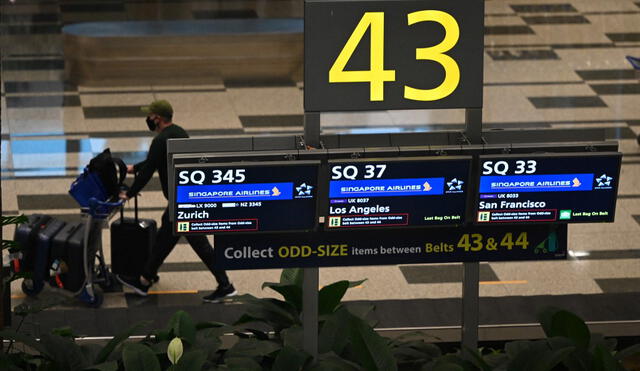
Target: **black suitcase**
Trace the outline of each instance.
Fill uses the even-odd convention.
[[[50,284],[67,290],[76,293],[84,286],[85,280],[84,243],[85,223],[79,222],[68,224],[57,233],[52,242],[50,273]],[[86,263],[93,267],[93,259]],[[87,258],[93,257],[90,253]]]
[[[134,218],[125,218],[121,208],[121,218],[111,224],[111,270],[115,274],[131,277],[137,277],[141,274],[145,264],[149,257],[155,241],[157,232],[157,225],[155,220],[151,219],[139,219],[137,197],[134,197]]]
[[[15,233],[15,240],[21,244],[23,255],[20,264],[20,271],[31,272],[31,279],[23,281],[22,290],[28,295],[37,295],[43,288],[45,282],[49,276],[50,259],[52,240],[55,235],[64,227],[66,223],[60,220],[55,219],[45,215],[34,215],[29,218],[29,223],[18,226]]]

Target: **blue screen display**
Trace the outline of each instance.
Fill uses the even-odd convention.
[[[458,225],[464,223],[471,157],[461,156],[457,157],[424,157],[412,159],[405,159],[342,161],[329,161],[329,201],[325,229],[335,230],[352,229],[400,228],[437,225]]]
[[[549,223],[612,222],[614,218],[620,170],[621,155],[617,153],[597,154],[582,154],[510,155],[480,156],[480,167],[481,175],[478,189],[476,223]]]

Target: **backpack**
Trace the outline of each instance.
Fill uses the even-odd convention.
[[[101,153],[94,157],[89,163],[87,167],[88,171],[97,175],[101,181],[108,196],[117,198],[127,173],[127,165],[119,158],[112,157],[109,147]]]

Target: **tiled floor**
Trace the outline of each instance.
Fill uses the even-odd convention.
[[[80,218],[74,202],[66,193],[71,182],[91,157],[108,147],[129,164],[143,159],[151,139],[138,107],[154,99],[170,99],[176,112],[174,119],[194,136],[272,132],[301,133],[303,117],[303,89],[293,81],[263,83],[230,81],[207,85],[166,85],[98,87],[76,86],[65,82],[61,26],[81,21],[250,17],[302,17],[302,1],[292,0],[162,2],[158,4],[127,0],[112,2],[69,0],[34,1],[2,0],[2,139],[2,214],[45,212],[69,221]],[[640,294],[640,150],[635,139],[640,131],[640,82],[624,56],[640,56],[640,3],[629,0],[486,0],[483,122],[489,127],[556,128],[606,127],[610,139],[619,140],[624,155],[616,222],[612,224],[570,226],[570,242],[573,258],[559,262],[482,264],[480,293],[483,298],[527,300],[530,295],[557,295],[559,302],[571,302],[569,295],[583,295],[594,304],[607,301],[600,295]],[[321,270],[321,284],[341,279],[369,278],[366,284],[347,293],[347,300],[398,301],[393,308],[427,298],[447,300],[460,297],[460,265],[329,268]],[[115,293],[108,295],[105,308],[177,306],[199,307],[198,292],[213,289],[214,280],[187,245],[180,243],[161,271],[161,282],[153,289],[166,295],[155,295],[146,300]],[[322,115],[323,132],[362,132],[404,129],[415,130],[462,129],[464,110],[426,111],[406,111],[337,113]],[[272,294],[259,288],[262,282],[277,280],[278,270],[230,272],[239,291],[262,296]],[[140,197],[141,217],[159,219],[165,203],[156,177]],[[620,314],[600,315],[598,319],[638,319],[638,305]],[[13,285],[14,304],[23,301],[18,282]],[[108,231],[104,233],[105,253],[109,256]],[[222,313],[213,307],[209,313]]]

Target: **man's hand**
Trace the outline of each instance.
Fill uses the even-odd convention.
[[[127,165],[127,173],[130,174],[134,174],[135,170],[134,172],[134,165]]]
[[[121,191],[119,194],[119,198],[122,200],[127,201],[129,200],[129,196],[128,198],[127,193],[126,191]]]

